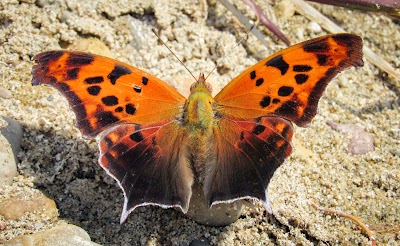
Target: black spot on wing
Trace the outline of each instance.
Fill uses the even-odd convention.
[[[131,70],[123,66],[119,65],[115,65],[115,66],[111,73],[107,76],[110,80],[113,85],[115,85],[116,81],[122,76],[124,75],[131,74]]]
[[[142,83],[143,85],[147,85],[148,83],[148,78],[146,77],[142,77]]]
[[[91,86],[87,88],[87,91],[90,95],[95,96],[99,94],[101,90],[101,87],[97,86]]]
[[[114,106],[118,104],[118,98],[114,96],[107,96],[105,97],[104,97],[101,99],[104,105],[109,106]]]
[[[90,77],[85,79],[84,82],[84,83],[89,84],[95,84],[102,83],[104,80],[105,79],[101,76],[97,76],[95,77]]]
[[[250,79],[252,80],[256,78],[256,72],[254,69],[250,74]]]
[[[120,106],[116,108],[115,111],[116,112],[122,112],[123,111],[123,107]]]
[[[305,83],[308,80],[309,76],[305,74],[296,74],[295,77],[296,83],[300,85],[301,84]]]
[[[278,93],[279,96],[288,96],[293,92],[294,88],[292,87],[287,86],[283,86],[279,88]]]
[[[266,127],[262,125],[258,124],[254,127],[254,128],[252,132],[253,134],[258,135],[265,131]]]
[[[134,115],[136,111],[136,109],[134,105],[129,103],[130,104],[126,104],[125,109],[125,110],[127,114]]]
[[[272,103],[276,104],[280,102],[281,100],[277,98],[274,98],[272,101]]]
[[[266,62],[268,63],[264,64],[267,66],[271,66],[276,68],[280,70],[281,74],[282,75],[286,74],[287,70],[288,72],[289,64],[283,59],[282,55],[280,55],[276,57]]]
[[[264,79],[262,78],[260,78],[256,80],[256,86],[259,86],[263,84],[264,83]]]
[[[294,65],[293,67],[293,71],[296,72],[307,72],[313,69],[312,68],[312,67],[308,65]]]
[[[262,100],[261,102],[260,100],[260,105],[263,109],[264,108],[270,105],[271,101],[271,97],[269,96],[265,96]]]
[[[319,65],[323,66],[327,64],[329,59],[328,55],[322,54],[317,54],[317,58],[318,62]]]
[[[66,76],[65,80],[76,80],[78,78],[78,74],[80,69],[79,67],[75,68],[74,68],[67,70],[67,75],[66,73],[67,77]]]

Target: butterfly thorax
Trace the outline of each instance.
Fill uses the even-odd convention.
[[[207,135],[207,133],[211,128],[213,124],[214,116],[214,112],[213,108],[214,100],[211,94],[211,86],[205,82],[204,76],[205,75],[201,74],[197,82],[192,85],[191,89],[191,93],[187,100],[185,104],[183,124],[185,125],[191,134],[198,134]]]

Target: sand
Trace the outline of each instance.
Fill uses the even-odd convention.
[[[149,206],[140,208],[131,214],[126,223],[119,225],[119,218],[123,203],[123,194],[113,179],[109,177],[97,163],[98,153],[97,142],[85,140],[74,126],[75,118],[66,101],[56,90],[42,86],[31,87],[32,56],[46,50],[68,48],[80,49],[110,56],[138,67],[182,88],[188,88],[193,79],[175,81],[175,76],[189,75],[182,66],[151,32],[152,26],[160,31],[161,36],[196,76],[201,72],[209,72],[218,63],[218,69],[210,76],[222,86],[261,58],[285,48],[284,44],[266,32],[265,38],[269,46],[265,47],[252,35],[240,46],[233,48],[246,31],[232,15],[217,1],[164,1],[157,3],[138,1],[112,1],[100,0],[90,1],[2,0],[0,4],[0,87],[11,92],[12,98],[0,98],[0,114],[18,120],[25,128],[18,166],[19,176],[15,178],[13,185],[2,188],[0,199],[37,189],[56,201],[59,212],[58,219],[47,219],[32,213],[17,221],[6,221],[0,215],[0,222],[7,224],[6,228],[0,231],[0,242],[21,235],[46,230],[61,222],[71,223],[86,230],[94,242],[104,245],[156,245],[187,244],[199,238],[211,245],[261,245],[339,245],[370,244],[368,237],[350,220],[330,215],[325,215],[310,206],[309,202],[346,212],[356,216],[376,230],[379,245],[400,245],[400,117],[399,102],[400,88],[393,86],[395,80],[366,61],[364,67],[343,72],[331,83],[319,104],[319,112],[308,128],[296,128],[294,154],[278,169],[269,186],[273,215],[267,215],[258,202],[255,207],[247,207],[237,222],[225,227],[206,227],[195,223],[178,211]],[[346,30],[361,36],[365,44],[396,68],[400,68],[400,23],[383,15],[348,10],[337,7],[314,5]],[[281,15],[277,8],[262,1],[256,1],[267,11],[275,15],[274,20],[294,43],[327,34],[301,15]],[[329,120],[344,124],[357,124],[374,137],[374,151],[361,155],[353,155],[346,150],[351,137],[339,131],[335,131],[325,123]],[[247,17],[254,19],[255,14],[240,1],[233,1]]]

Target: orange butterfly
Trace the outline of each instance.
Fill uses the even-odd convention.
[[[233,80],[213,98],[210,85],[206,82],[203,73],[191,88],[191,94],[187,99],[165,82],[137,68],[112,59],[91,54],[71,51],[52,51],[41,53],[33,58],[37,63],[33,68],[33,85],[43,84],[53,86],[65,96],[76,115],[76,125],[86,138],[95,138],[99,133],[100,164],[118,183],[123,190],[125,199],[121,222],[138,206],[157,205],[164,208],[179,207],[184,213],[188,211],[194,181],[202,184],[207,206],[248,198],[258,198],[268,207],[267,187],[274,172],[292,152],[291,140],[293,133],[292,122],[300,126],[307,126],[317,112],[318,102],[329,82],[341,71],[351,66],[362,66],[362,41],[360,37],[350,34],[334,34],[310,40],[288,48],[269,57],[249,68]]]

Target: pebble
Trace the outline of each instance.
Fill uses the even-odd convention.
[[[0,87],[0,98],[8,99],[12,97],[12,93],[8,90],[2,87]]]
[[[372,135],[364,130],[364,129],[354,124],[342,124],[336,123],[332,121],[327,121],[326,123],[330,126],[331,126],[332,129],[344,132],[344,133],[351,134],[352,137],[348,145],[348,152],[355,155],[360,155],[365,154],[374,150],[374,139]]]
[[[307,28],[313,33],[320,33],[322,30],[321,26],[318,23],[314,22],[310,22]]]
[[[1,135],[2,135],[7,139],[11,146],[15,159],[16,163],[17,161],[18,163],[17,156],[21,148],[21,143],[23,135],[23,130],[21,124],[17,121],[11,118],[3,116],[0,116],[6,123],[6,125],[2,127],[1,126],[3,124],[0,124],[0,128]]]
[[[276,15],[283,19],[287,19],[291,17],[295,14],[295,7],[291,1],[289,0],[283,0],[278,3],[275,8],[276,8]]]
[[[67,245],[82,246],[95,246],[100,245],[91,241],[90,237],[86,231],[79,227],[74,225],[64,223],[66,224],[59,225],[55,227],[45,231],[36,233],[31,235],[26,235],[18,236],[9,241],[8,241],[3,245],[8,246],[15,245],[28,246],[63,246]]]
[[[27,212],[39,212],[43,215],[50,218],[57,217],[58,215],[58,211],[55,202],[51,199],[47,197],[41,192],[37,192],[33,195],[27,196],[26,194],[22,194],[12,197],[6,198],[0,201],[0,215],[4,217],[7,220],[15,220],[19,219]]]
[[[21,148],[21,142],[23,133],[21,125],[16,121],[10,118],[6,117],[0,116],[0,186],[7,185],[11,185],[13,181],[13,178],[17,176],[17,163],[18,161],[17,156]]]
[[[242,212],[243,202],[240,200],[230,203],[222,203],[214,205],[209,209],[205,203],[204,191],[198,183],[194,183],[192,187],[192,196],[190,202],[189,209],[186,215],[193,220],[200,224],[208,226],[225,226],[230,224],[236,221],[240,216]]]
[[[17,168],[15,159],[11,146],[5,137],[1,134],[0,135],[0,187],[4,185],[11,185],[13,181],[13,179],[17,174]]]

